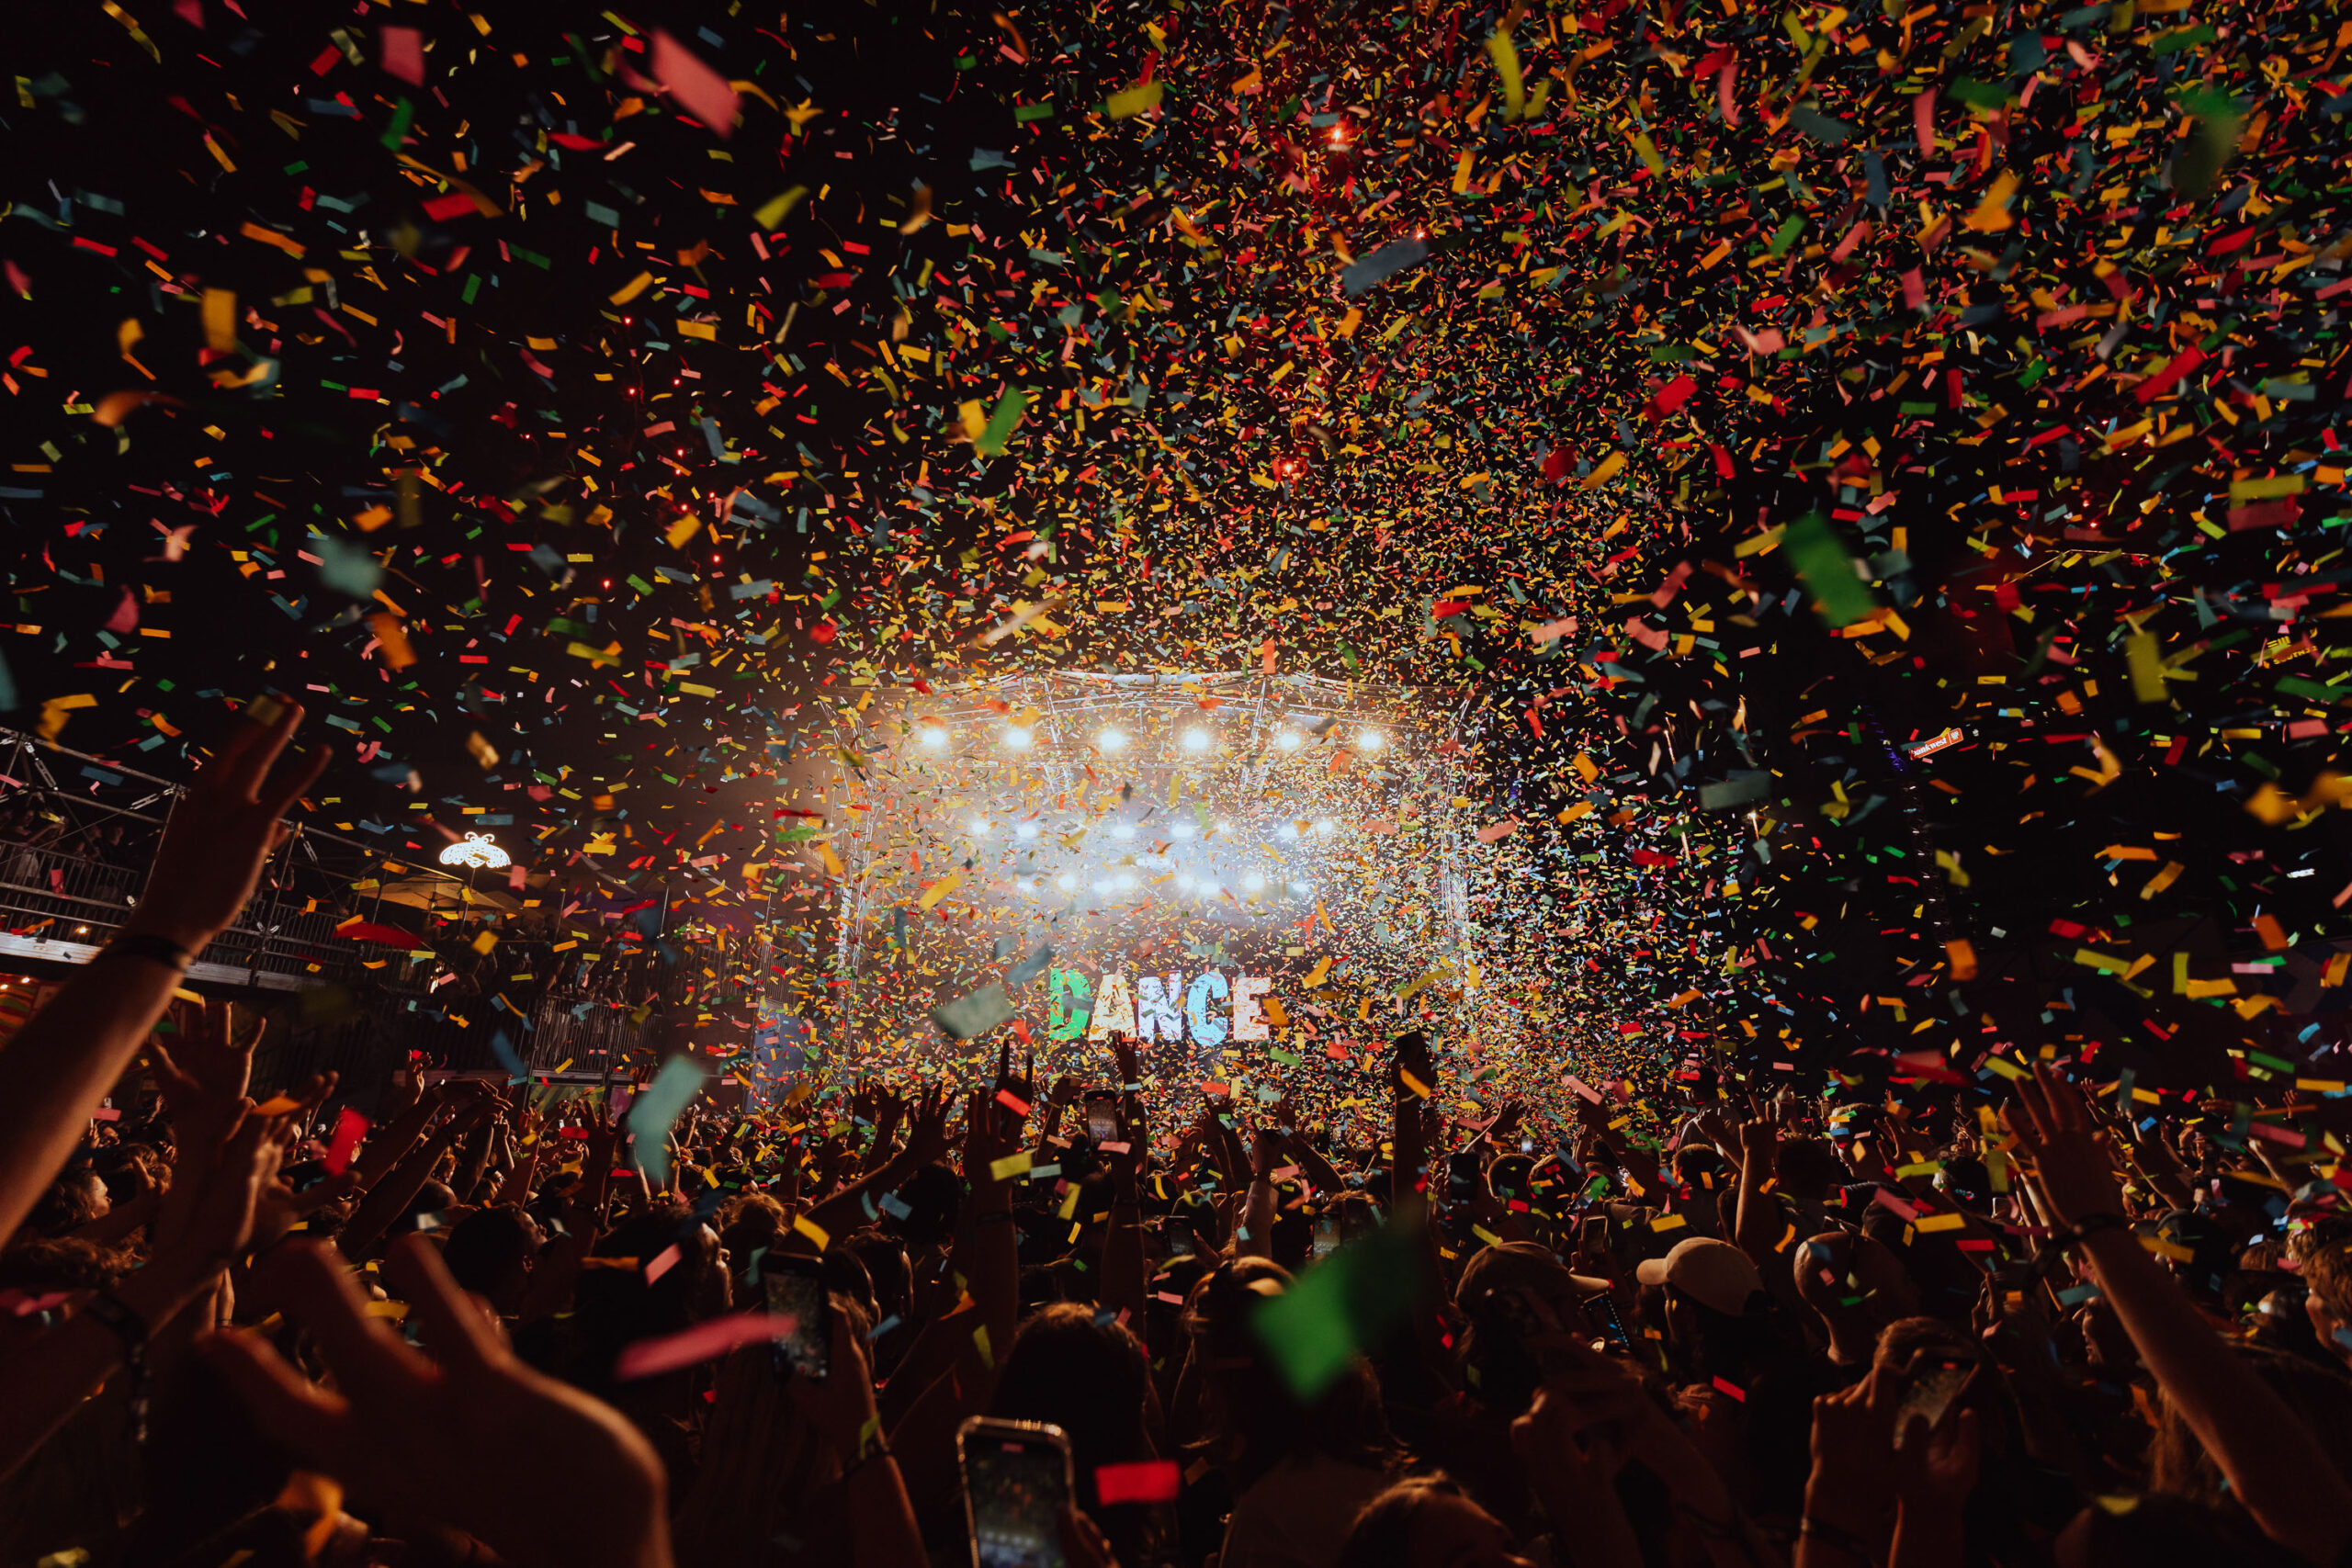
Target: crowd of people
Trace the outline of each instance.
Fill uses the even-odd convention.
[[[332,1076],[291,1086],[252,1084],[250,1025],[176,998],[186,964],[238,912],[319,759],[286,753],[301,712],[288,707],[230,738],[175,816],[134,918],[0,1053],[0,1564],[753,1564],[1374,1568],[2341,1562],[2352,1538],[2352,1237],[2328,1145],[2247,1136],[2245,1119],[2168,1125],[2054,1049],[1989,1104],[1950,1085],[1806,1098],[1702,1076],[1654,1126],[1612,1099],[1583,1099],[1564,1123],[1515,1105],[1476,1125],[1444,1114],[1427,1043],[1407,1032],[1387,1055],[1389,1124],[1360,1142],[1272,1107],[1150,1086],[1131,1046],[1115,1039],[1094,1071],[1040,1084],[1001,1053],[993,1083],[965,1094],[915,1079],[837,1086],[747,1118],[696,1102],[660,1118],[603,1094],[402,1077],[361,1117]],[[1050,1537],[977,1555],[957,1433],[975,1416],[1045,1425],[1070,1467]]]

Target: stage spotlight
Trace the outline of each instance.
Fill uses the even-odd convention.
[[[970,822],[969,826],[972,832],[977,835],[984,835],[990,830],[990,824],[986,818],[975,818]]]
[[[1198,885],[1198,891],[1204,899],[1213,899],[1218,896],[1219,890],[1218,885],[1211,881],[1204,881]]]
[[[1381,750],[1385,745],[1385,739],[1382,732],[1375,729],[1367,728],[1360,732],[1357,738],[1357,746],[1360,750],[1370,752]]]
[[[1333,819],[1328,818],[1316,820],[1315,830],[1319,834],[1329,834],[1336,831],[1337,824]]]
[[[1230,836],[1233,831],[1232,826],[1229,822],[1220,821],[1215,825],[1213,831],[1218,835]]]
[[[1131,823],[1119,823],[1113,828],[1113,836],[1119,840],[1133,840],[1136,835],[1136,826]]]
[[[1302,897],[1310,896],[1312,892],[1311,885],[1303,881],[1295,881],[1290,884],[1291,890]]]
[[[1100,879],[1093,883],[1092,891],[1098,896],[1107,896],[1114,890],[1113,882],[1108,879]]]
[[[1295,750],[1302,743],[1303,739],[1298,732],[1289,729],[1283,729],[1277,732],[1273,739],[1277,748],[1285,751]]]
[[[1179,873],[1175,878],[1175,883],[1180,891],[1191,891],[1194,886],[1194,879],[1188,874]]]
[[[1034,897],[1035,893],[1035,885],[1028,879],[1024,878],[1016,881],[1015,886],[1016,892],[1024,897]]]
[[[1278,830],[1278,837],[1286,841],[1295,841],[1300,838],[1300,830],[1296,821],[1284,821]]]
[[[1195,829],[1194,824],[1189,821],[1179,820],[1172,823],[1170,827],[1171,838],[1182,840],[1191,840],[1194,835]]]
[[[1266,880],[1262,874],[1254,872],[1245,874],[1242,883],[1243,890],[1253,893],[1262,890],[1266,884]]]
[[[1107,727],[1098,734],[1098,744],[1101,750],[1106,752],[1116,752],[1123,750],[1127,740],[1125,734],[1115,727]]]
[[[1131,890],[1138,885],[1137,877],[1131,874],[1122,874],[1114,879],[1114,886],[1119,891]]]
[[[1016,826],[1016,834],[1019,839],[1025,840],[1032,840],[1037,838],[1039,833],[1039,825],[1035,822],[1023,822]]]
[[[1030,748],[1033,742],[1033,733],[1027,727],[1009,727],[1003,734],[1003,743],[1009,750],[1024,750]]]
[[[1195,752],[1204,752],[1211,749],[1214,739],[1206,729],[1195,728],[1183,732],[1182,744],[1186,750]]]
[[[949,738],[944,728],[925,727],[922,732],[922,744],[926,749],[935,750],[946,749]]]
[[[1057,878],[1056,885],[1058,889],[1068,892],[1076,890],[1079,885],[1079,878],[1073,874],[1064,874]]]

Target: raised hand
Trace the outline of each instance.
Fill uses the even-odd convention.
[[[907,1141],[901,1158],[909,1167],[919,1167],[937,1162],[948,1149],[946,1128],[949,1111],[949,1092],[944,1084],[923,1091],[910,1106]]]
[[[2002,1121],[2031,1165],[2030,1177],[2052,1213],[2063,1224],[2076,1225],[2093,1214],[2123,1215],[2123,1204],[2112,1161],[2099,1145],[2089,1112],[2079,1092],[2046,1064],[2036,1063],[2033,1078],[2017,1080],[2017,1100],[2001,1111]]]
[[[278,1178],[282,1149],[272,1120],[241,1111],[225,1132],[191,1145],[183,1162],[183,1176],[165,1196],[155,1227],[158,1255],[175,1255],[202,1270],[224,1267],[256,1240],[256,1211],[266,1203],[291,1200]]]
[[[173,1122],[183,1137],[217,1141],[244,1108],[254,1051],[266,1029],[266,1019],[241,1042],[236,1038],[237,1018],[233,1003],[207,1001],[198,1008],[175,1009],[179,1032],[169,1047],[160,1034],[149,1042],[150,1066],[164,1096]]]
[[[253,895],[266,858],[292,829],[279,819],[317,777],[330,757],[324,747],[299,754],[281,768],[275,767],[304,714],[300,705],[287,704],[266,723],[243,722],[173,808],[145,892],[124,927],[126,932],[162,937],[194,955],[235,918]]]
[[[451,1280],[430,1244],[412,1235],[395,1247],[384,1266],[424,1325],[433,1361],[407,1347],[379,1320],[370,1320],[356,1286],[323,1247],[298,1244],[280,1250],[270,1262],[288,1314],[315,1337],[336,1379],[334,1393],[311,1383],[257,1336],[218,1335],[203,1342],[218,1368],[253,1408],[259,1424],[310,1465],[389,1509],[470,1533],[514,1564],[669,1568],[664,1483],[659,1460],[642,1437],[611,1407],[523,1366]]]

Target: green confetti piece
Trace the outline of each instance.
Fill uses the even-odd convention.
[[[1814,512],[1788,525],[1781,543],[1792,567],[1815,599],[1824,620],[1832,626],[1843,626],[1868,616],[1878,607],[1869,588],[1856,574],[1855,563],[1843,541],[1822,514]]]

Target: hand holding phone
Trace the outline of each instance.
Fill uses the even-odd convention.
[[[1119,1096],[1115,1091],[1097,1089],[1088,1091],[1084,1097],[1085,1125],[1089,1135],[1097,1145],[1120,1141]]]
[[[820,1260],[806,1255],[769,1252],[760,1259],[760,1270],[768,1313],[793,1320],[793,1332],[775,1342],[775,1366],[779,1378],[797,1374],[820,1381],[829,1376],[833,1323],[830,1298],[825,1287]]]

